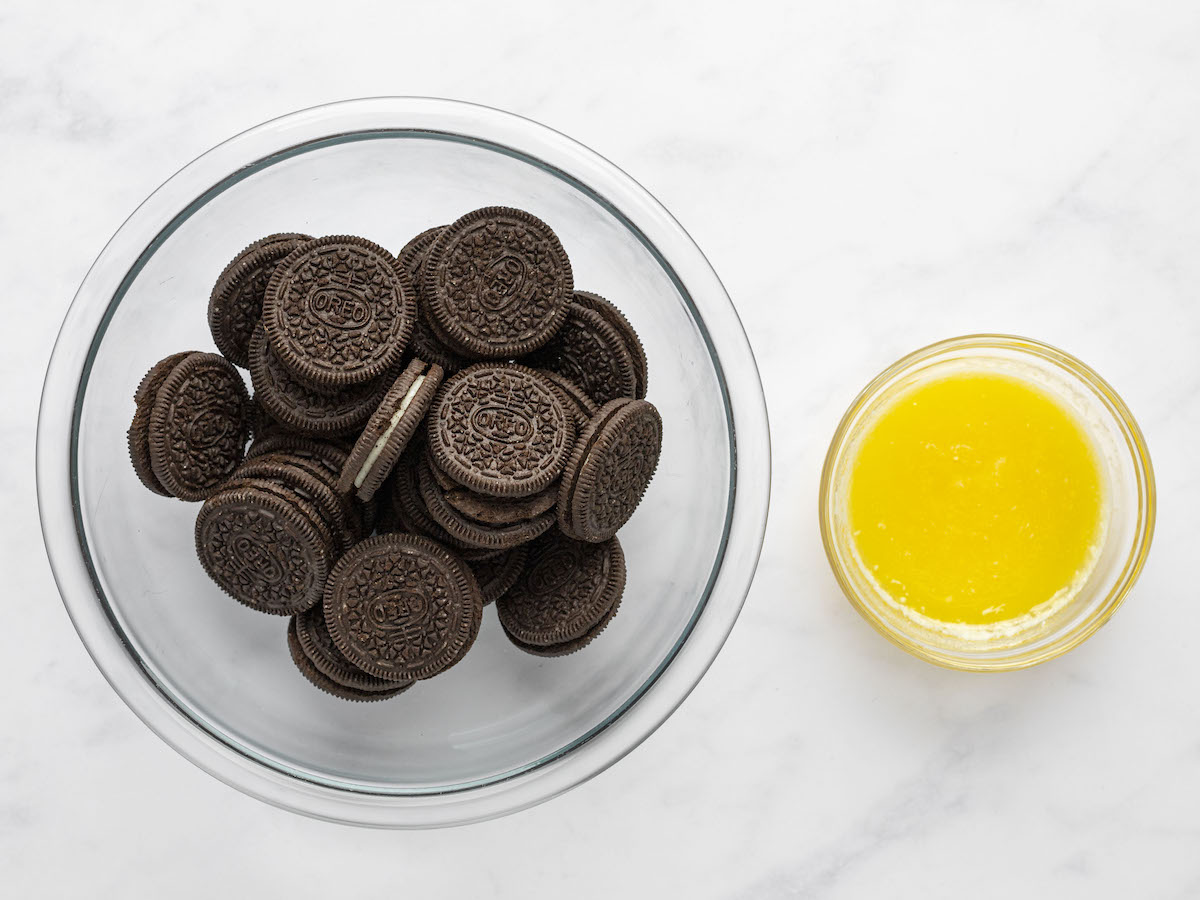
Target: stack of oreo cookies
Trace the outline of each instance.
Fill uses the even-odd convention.
[[[220,355],[198,352],[175,354],[154,365],[137,389],[128,445],[134,470],[149,490],[203,503],[196,521],[195,544],[202,567],[225,592],[255,611],[290,616],[287,644],[300,673],[325,692],[355,701],[386,699],[450,668],[466,655],[478,635],[485,604],[495,603],[501,627],[516,648],[539,657],[567,655],[589,644],[616,614],[626,582],[625,558],[615,534],[637,508],[656,468],[661,447],[662,419],[647,397],[647,357],[632,326],[615,306],[599,295],[574,290],[570,260],[549,225],[521,210],[491,206],[417,235],[395,256],[363,237],[275,234],[249,245],[221,273],[209,299],[209,326]],[[252,397],[234,366],[249,369]]]

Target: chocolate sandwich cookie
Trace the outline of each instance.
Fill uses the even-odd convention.
[[[338,482],[338,489],[344,493],[355,492],[360,499],[369,500],[381,486],[420,425],[441,383],[443,370],[437,365],[430,366],[419,359],[413,359],[388,390],[349,455]]]
[[[557,501],[558,484],[554,483],[540,493],[528,497],[510,498],[500,498],[479,494],[462,486],[439,468],[434,462],[426,449],[423,458],[438,485],[444,493],[446,501],[452,507],[472,519],[490,525],[508,525],[535,517],[553,508]]]
[[[428,444],[432,459],[443,472],[465,487],[487,496],[508,497],[529,496],[541,492],[557,479],[574,442],[575,428],[560,392],[538,372],[520,365],[481,363],[473,366],[447,379],[429,413]]]
[[[516,581],[524,569],[528,552],[527,546],[519,546],[492,558],[469,564],[480,586],[485,605],[493,603],[506,594]]]
[[[334,478],[338,478],[348,456],[348,448],[336,440],[291,434],[281,434],[267,437],[253,442],[247,451],[246,458],[253,458],[268,454],[282,452],[296,455],[313,461],[325,467]]]
[[[408,686],[393,687],[389,690],[364,690],[345,686],[336,681],[317,668],[311,658],[306,655],[298,636],[295,617],[288,621],[287,640],[290,655],[299,672],[313,685],[324,692],[341,699],[360,702],[373,702],[391,698],[407,690]]]
[[[598,313],[619,333],[633,360],[636,385],[634,399],[645,399],[648,387],[648,363],[644,347],[632,325],[620,310],[612,303],[600,295],[585,291],[575,291],[572,296],[574,302]]]
[[[250,340],[250,371],[256,397],[269,417],[296,432],[312,435],[337,435],[360,428],[377,407],[387,387],[386,379],[324,391],[316,391],[297,380],[283,364],[269,343],[264,328],[258,327]]]
[[[433,330],[452,350],[475,357],[510,359],[531,352],[551,340],[563,324],[573,284],[570,262],[558,239],[546,223],[525,211],[501,207],[488,207],[468,213],[440,232],[422,272],[422,291]]]
[[[420,452],[411,444],[395,468],[391,480],[391,497],[393,513],[400,531],[427,537],[453,548],[458,553],[470,546],[450,534],[432,519],[421,496],[417,468]]]
[[[426,301],[423,295],[423,271],[433,245],[445,226],[437,226],[421,233],[411,240],[397,255],[398,263],[409,276],[416,293],[418,311],[409,348],[413,356],[440,366],[446,374],[451,374],[469,365],[470,361],[449,348],[446,343],[436,332],[430,324]]]
[[[266,289],[262,318],[270,344],[282,363],[299,381],[317,390],[332,391],[373,381],[398,364],[410,337],[416,314],[416,301],[410,281],[393,256],[380,246],[357,236],[324,237],[304,244],[279,263]]]
[[[294,233],[271,234],[248,245],[227,265],[218,278],[211,293],[208,308],[208,320],[213,339],[219,351],[234,364],[244,368],[249,367],[249,345],[251,336],[260,319],[266,287],[277,264],[303,243],[312,239],[309,235]]]
[[[390,528],[380,528],[380,533],[395,532],[411,534],[426,537],[446,546],[468,563],[480,562],[500,555],[504,551],[496,549],[472,547],[445,531],[430,515],[421,496],[416,466],[421,452],[410,446],[395,469],[390,479],[389,503],[391,516],[394,520]]]
[[[462,560],[434,542],[418,536],[393,534],[368,539],[353,547],[335,566],[324,591],[324,612],[329,631],[341,652],[354,664],[370,674],[387,680],[427,679],[455,665],[472,646],[481,624],[483,599],[474,574]]]
[[[187,354],[172,367],[155,392],[146,428],[151,468],[158,483],[173,496],[189,501],[202,500],[211,495],[242,461],[251,426],[249,397],[241,377],[233,366],[221,356],[197,351]]]
[[[128,448],[133,468],[140,481],[150,490],[162,496],[171,496],[171,492],[162,485],[154,474],[150,457],[149,423],[151,410],[158,390],[177,363],[187,356],[188,351],[171,355],[156,363],[144,376],[135,391],[135,413],[127,435]]]
[[[611,618],[624,590],[626,575],[624,555],[616,538],[596,544],[573,540],[557,531],[551,531],[530,546],[525,568],[513,586],[496,604],[500,621],[506,633],[516,645],[530,652],[558,655],[579,649],[597,635]]]
[[[247,460],[281,453],[291,458],[300,458],[324,469],[331,486],[335,486],[348,457],[349,449],[335,438],[319,438],[290,434],[270,435],[252,443],[247,452]],[[368,536],[375,529],[376,505],[373,499],[366,502],[351,500],[350,505],[354,512],[353,522],[359,527],[354,528],[355,540]]]
[[[561,482],[557,508],[559,525],[564,533],[579,540],[595,542],[607,540],[632,516],[656,470],[661,450],[662,419],[653,404],[644,400],[617,399],[605,404],[580,435]]]
[[[276,456],[264,456],[244,462],[235,473],[235,478],[263,479],[281,484],[315,507],[329,528],[337,550],[343,551],[360,538],[361,522],[355,522],[353,508],[325,480],[303,465],[301,460],[294,461]]]
[[[547,646],[541,646],[524,642],[505,632],[512,644],[523,651],[532,655],[545,658],[566,656],[581,650],[593,641],[606,627],[619,610],[620,606],[620,598],[609,609],[600,620],[579,638]]]
[[[549,488],[529,497],[517,498],[497,498],[479,494],[459,486],[453,486],[448,489],[441,485],[446,503],[459,513],[478,522],[494,526],[511,525],[531,519],[553,510],[557,501],[558,485],[553,483]]]
[[[427,443],[422,455],[429,464],[435,480],[443,490],[448,491],[462,488],[462,486],[447,474],[440,469],[433,461],[428,451]]]
[[[195,539],[198,556],[207,574],[230,596],[251,608],[271,614],[294,615],[320,602],[334,553],[331,536],[309,506],[297,500],[284,489],[244,479],[207,500],[196,519]]]
[[[574,381],[560,373],[549,370],[540,370],[542,375],[554,385],[560,392],[566,400],[576,426],[577,433],[582,430],[599,409],[597,405],[585,391]]]
[[[639,388],[634,357],[619,332],[599,313],[573,301],[564,326],[552,342],[525,362],[531,365],[560,373],[576,383],[599,405],[620,397],[634,398]]]
[[[377,507],[374,502],[363,503],[337,490],[337,476],[332,473],[324,462],[308,455],[301,451],[276,451],[248,457],[248,461],[267,460],[300,468],[319,480],[332,491],[339,502],[342,511],[341,518],[345,523],[348,538],[352,544],[366,537],[374,530]]]
[[[474,548],[499,550],[508,549],[527,543],[551,528],[555,521],[555,515],[552,511],[504,525],[489,525],[467,517],[449,505],[442,489],[433,477],[428,461],[422,457],[418,463],[417,470],[420,495],[429,516],[459,543]]]
[[[446,226],[440,225],[432,227],[421,232],[411,239],[396,255],[397,261],[409,276],[419,299],[421,288],[420,277],[436,239]]]
[[[362,691],[395,693],[398,689],[402,691],[412,686],[415,682],[411,680],[397,681],[378,678],[360,669],[347,659],[338,648],[329,632],[325,619],[323,604],[319,604],[293,618],[297,638],[304,653],[318,670],[341,686]]]

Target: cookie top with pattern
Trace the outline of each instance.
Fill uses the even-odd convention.
[[[394,687],[388,690],[366,690],[345,686],[322,671],[306,652],[299,639],[296,626],[297,618],[293,617],[289,622],[287,633],[287,644],[290,655],[297,669],[312,685],[324,692],[341,699],[357,702],[375,702],[391,698],[408,690],[411,684]]]
[[[323,605],[319,604],[293,618],[297,636],[304,653],[317,669],[342,686],[365,691],[389,691],[410,686],[415,682],[407,681],[399,682],[376,677],[365,672],[350,662],[338,648],[329,632],[325,619]]]
[[[255,330],[250,343],[250,370],[256,398],[270,417],[294,432],[316,435],[342,434],[360,427],[377,407],[388,386],[384,379],[322,391],[314,390],[297,380],[283,364],[267,339],[265,330],[260,327]]]
[[[619,399],[606,403],[583,431],[563,477],[558,500],[558,516],[561,529],[578,540],[603,541],[613,536],[629,519],[640,503],[657,467],[661,451],[662,421],[657,409],[649,401]]]
[[[644,347],[633,326],[618,307],[600,295],[585,291],[575,291],[573,295],[573,303],[590,309],[597,313],[618,332],[633,361],[637,385],[634,395],[635,399],[645,399],[648,385],[648,363]]]
[[[548,646],[580,638],[602,619],[623,593],[625,582],[625,561],[620,545],[615,539],[597,544],[575,541],[555,529],[530,545],[525,568],[511,589],[497,601],[496,608],[505,631],[522,642],[539,646]]]
[[[248,368],[250,339],[260,319],[266,288],[277,264],[303,243],[312,239],[309,235],[294,233],[280,233],[271,235],[254,242],[241,251],[222,271],[211,292],[208,309],[209,326],[215,344],[222,354],[237,366]]]
[[[595,310],[573,303],[565,324],[554,340],[527,361],[532,365],[559,373],[577,384],[598,406],[618,397],[636,397],[638,385],[635,360],[620,333]]]
[[[368,382],[397,364],[410,338],[416,314],[415,296],[408,278],[391,254],[372,242],[357,237],[339,236],[318,239],[301,246],[278,265],[266,290],[262,318],[270,343],[284,365],[301,381],[318,390]]]
[[[288,501],[285,494],[243,484],[222,491],[204,504],[196,521],[195,539],[198,555],[205,570],[216,583],[236,600],[259,611],[279,615],[291,615],[309,608],[320,600],[333,553],[331,542],[315,527],[311,517]]]
[[[241,377],[229,362],[216,354],[192,352],[175,365],[156,392],[147,427],[151,465],[158,482],[177,498],[190,501],[202,500],[211,495],[241,462],[252,424],[249,397]]]
[[[447,379],[431,410],[428,431],[429,450],[435,463],[451,478],[474,491],[492,496],[527,496],[540,492],[558,478],[575,439],[574,422],[559,391],[537,371],[514,364],[477,364]]]
[[[328,581],[324,598],[326,621],[336,644],[351,662],[371,674],[387,679],[427,679],[455,664],[473,644],[481,623],[483,601],[477,581],[464,562],[431,540],[413,535],[393,534],[369,539],[353,547],[338,563]]]
[[[440,233],[423,270],[423,295],[433,326],[459,352],[486,358],[510,358],[523,355],[549,342],[565,319],[573,284],[571,264],[556,235],[545,222],[526,212],[501,206],[471,211]]]

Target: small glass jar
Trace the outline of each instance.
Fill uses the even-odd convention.
[[[828,559],[847,599],[878,632],[911,654],[941,666],[968,671],[1002,671],[1027,667],[1055,658],[1083,642],[1111,617],[1138,577],[1148,554],[1154,529],[1155,511],[1154,477],[1147,447],[1138,425],[1120,397],[1096,372],[1074,357],[1051,346],[1026,338],[1001,335],[972,335],[942,341],[908,355],[881,373],[859,394],[842,419],[830,445],[822,473],[819,506],[821,533]],[[1108,528],[1096,565],[1080,589],[1062,607],[1017,633],[968,638],[933,630],[898,612],[883,596],[881,588],[869,577],[854,545],[848,523],[847,497],[853,463],[862,438],[895,396],[914,385],[953,371],[992,371],[1022,378],[1051,393],[1073,412],[1089,434],[1100,458],[1107,491]]]

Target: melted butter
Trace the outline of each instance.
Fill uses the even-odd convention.
[[[1094,568],[1107,527],[1106,501],[1101,461],[1085,429],[1067,406],[1035,384],[999,373],[965,371],[920,383],[901,391],[869,426],[851,463],[847,501],[852,540],[865,569],[896,608],[926,625],[961,634],[1014,632],[1042,620],[1071,599]]]

